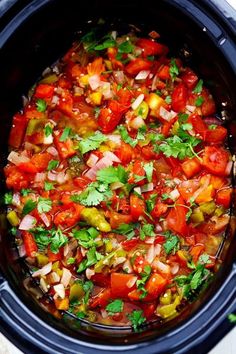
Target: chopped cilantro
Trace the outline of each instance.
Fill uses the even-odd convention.
[[[41,99],[37,99],[36,104],[36,108],[38,112],[45,112],[47,107],[47,104],[45,100]]]
[[[83,300],[84,304],[87,304],[89,299],[89,296],[91,292],[92,291],[94,286],[92,281],[90,279],[89,281],[86,281],[82,284],[83,288],[84,292],[85,290],[85,294]]]
[[[117,91],[118,91],[122,88],[122,84],[118,83],[120,84],[117,84]]]
[[[148,198],[150,199],[146,200],[147,212],[150,213],[154,208],[156,202],[157,196],[157,194],[153,194]]]
[[[53,184],[51,182],[45,181],[44,184],[44,190],[47,191],[53,190],[54,188]]]
[[[26,215],[36,208],[37,204],[37,202],[32,200],[33,199],[28,199],[25,204],[22,211],[22,215]]]
[[[38,202],[37,209],[40,214],[42,213],[49,212],[51,210],[52,206],[52,201],[49,199],[40,197]]]
[[[86,313],[82,311],[80,311],[76,313],[76,317],[80,319],[84,319],[86,317]]]
[[[167,200],[168,199],[172,199],[171,196],[167,193],[163,193],[161,197],[163,201]]]
[[[8,192],[4,194],[4,203],[7,204],[11,204],[13,199],[13,195],[12,192]]]
[[[189,116],[187,113],[178,113],[178,120],[180,124],[185,123],[186,123],[187,120]]]
[[[176,80],[175,79],[179,74],[179,69],[174,58],[172,58],[170,64],[170,68],[169,70],[172,80]]]
[[[89,248],[96,245],[94,241],[95,239],[99,234],[99,233],[94,227],[90,227],[90,228],[86,230],[87,229],[74,230],[72,231],[73,235],[74,238],[78,240],[78,242],[81,246],[85,248]]]
[[[198,108],[199,107],[203,104],[204,100],[205,99],[201,96],[200,96],[196,99],[195,104]]]
[[[214,130],[218,127],[217,126],[216,124],[212,124],[208,126],[208,129],[210,130]]]
[[[148,55],[147,58],[149,61],[154,61],[155,60],[155,56],[153,55]]]
[[[148,182],[150,183],[152,181],[153,169],[153,162],[148,162],[150,163],[145,163],[143,166],[144,169],[147,177]]]
[[[69,257],[67,260],[67,264],[70,265],[75,263],[75,258],[73,257]]]
[[[22,189],[21,192],[22,196],[28,196],[28,194],[29,194],[33,191],[29,189]]]
[[[131,239],[135,236],[135,229],[136,229],[138,225],[137,223],[132,223],[128,224],[122,223],[124,224],[120,224],[118,228],[111,231],[118,234],[119,234],[125,235],[129,241]]]
[[[202,91],[203,85],[203,81],[204,80],[200,79],[193,90],[193,93],[198,94],[200,94]]]
[[[165,101],[167,104],[171,104],[172,100],[171,96],[166,96]]]
[[[89,151],[97,149],[103,142],[107,139],[105,135],[98,131],[97,132],[82,140],[78,143],[78,148],[81,152],[83,154],[87,153]]]
[[[44,129],[44,133],[46,137],[50,136],[51,135],[53,130],[51,126],[47,124]]]
[[[57,160],[52,160],[50,161],[49,161],[48,165],[47,170],[50,171],[58,167],[59,163],[59,161]]]
[[[151,272],[152,269],[150,265],[145,265],[144,268],[143,272],[140,274],[141,278],[136,281],[136,283],[138,290],[141,292],[140,299],[146,298],[145,297],[147,294],[147,290],[145,289],[145,285],[150,276]]]
[[[164,235],[166,238],[166,240],[164,244],[163,245],[165,251],[167,255],[171,253],[171,251],[174,255],[175,253],[179,248],[179,245],[180,241],[178,237],[177,236],[172,234],[172,233],[168,231],[164,233]]]
[[[69,127],[65,127],[62,134],[59,139],[60,142],[62,142],[66,141],[69,137],[71,132],[71,128]]]
[[[137,140],[145,140],[145,134],[147,130],[147,127],[145,125],[141,126],[138,130],[137,137],[136,136]]]
[[[137,139],[134,139],[130,137],[127,130],[124,126],[121,125],[119,126],[118,127],[122,140],[126,143],[130,145],[134,148],[137,145],[138,141]]]
[[[118,46],[118,53],[122,53],[122,54],[124,53],[129,54],[127,53],[132,53],[134,48],[133,44],[128,40],[123,42]]]
[[[185,123],[181,125],[181,127],[184,131],[193,129],[193,128],[192,124],[188,123]]]
[[[89,184],[84,191],[79,194],[75,194],[71,196],[71,200],[77,203],[79,203],[86,206],[95,206],[99,204],[112,196],[112,192],[110,190],[108,186],[108,184],[104,184],[96,182],[92,182],[94,183]]]
[[[53,253],[58,253],[60,247],[64,246],[68,241],[68,238],[64,235],[60,229],[56,230],[54,229],[48,230],[42,227],[37,227],[35,228],[30,230],[30,231],[34,236],[36,242],[39,248],[39,249],[44,250],[50,243],[50,248]]]
[[[86,259],[83,259],[81,263],[80,263],[78,268],[77,271],[79,273],[83,271],[89,267],[90,266],[94,265],[99,260],[103,258],[103,256],[98,252],[97,252],[95,247],[94,246],[90,248],[86,254]]]
[[[128,179],[128,174],[124,168],[120,165],[116,167],[111,166],[102,169],[97,172],[97,180],[108,184],[116,182],[126,183]]]
[[[120,299],[115,299],[115,300],[109,303],[106,307],[106,311],[108,311],[109,315],[114,315],[112,314],[118,313],[123,311],[124,304],[122,300]]]
[[[140,326],[145,323],[146,319],[143,315],[143,311],[141,310],[134,310],[132,313],[127,316],[131,322],[135,332],[136,331],[137,331]]]
[[[107,48],[115,47],[116,45],[116,41],[114,39],[110,38],[107,39],[101,44],[95,46],[94,49],[98,51],[103,50]]]
[[[95,118],[99,118],[98,117],[100,113],[100,107],[95,107],[94,110]]]
[[[68,238],[64,235],[60,229],[56,229],[58,230],[51,230],[50,244],[50,248],[53,253],[57,254],[62,246],[65,246],[68,242]]]
[[[146,237],[154,237],[156,235],[154,231],[154,225],[152,224],[146,223],[148,224],[144,224],[140,229],[140,238],[142,241],[145,240]]]
[[[141,176],[136,174],[134,174],[134,182],[137,183],[145,179],[146,177],[145,176]]]

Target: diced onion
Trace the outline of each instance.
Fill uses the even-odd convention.
[[[137,80],[145,80],[148,76],[150,74],[150,70],[143,70],[139,72],[135,78]]]
[[[48,292],[48,286],[45,280],[46,279],[40,278],[40,285],[41,289],[45,292]]]
[[[17,206],[17,207],[20,206],[21,203],[20,198],[20,194],[17,192],[13,194],[12,203],[12,205]]]
[[[158,260],[155,260],[152,265],[161,272],[166,274],[170,273],[170,266]]]
[[[144,99],[144,94],[140,94],[135,100],[132,104],[131,106],[133,110],[136,110],[140,104],[141,104]]]
[[[66,268],[63,267],[63,271],[61,279],[61,283],[63,284],[65,288],[67,287],[71,279],[72,275],[70,271]]]
[[[162,228],[160,224],[156,224],[155,229],[156,232],[161,232],[162,230]]]
[[[139,116],[135,117],[135,118],[131,120],[129,124],[131,128],[138,130],[140,127],[145,126],[145,123],[142,117],[140,116]]]
[[[177,274],[179,270],[179,264],[175,262],[171,265],[171,266],[170,270],[173,275]]]
[[[49,171],[47,175],[49,180],[52,181],[56,181],[57,179],[57,174],[50,171]]]
[[[100,85],[100,79],[99,75],[95,74],[95,75],[90,76],[88,80],[90,86],[92,90],[96,90]]]
[[[62,171],[57,174],[57,178],[56,179],[59,184],[63,184],[69,179],[69,175],[64,171]]]
[[[85,272],[87,279],[89,279],[89,281],[94,274],[95,274],[95,271],[93,269],[87,268]]]
[[[36,218],[30,215],[26,215],[21,221],[20,225],[19,226],[19,230],[28,230],[32,229],[35,225],[37,221]]]
[[[121,162],[119,158],[113,153],[110,151],[105,151],[103,154],[103,156],[108,158],[113,162],[121,163],[119,162]]]
[[[169,194],[170,198],[175,201],[176,200],[179,198],[180,194],[178,190],[179,189],[176,189],[172,190]]]
[[[43,276],[46,275],[50,273],[52,269],[52,262],[51,262],[47,264],[40,269],[36,271],[32,274],[32,278],[33,277]]]
[[[121,136],[117,134],[110,134],[106,136],[108,140],[109,140],[116,144],[116,145],[120,145],[121,143]]]
[[[169,122],[172,119],[177,115],[177,113],[173,111],[170,111],[170,112],[167,110],[162,106],[161,105],[159,113],[161,117],[162,118],[167,121]]]
[[[25,246],[23,244],[18,247],[19,257],[24,257],[26,254]]]
[[[155,257],[160,255],[161,251],[161,245],[160,244],[156,244],[154,247],[154,251]]]
[[[60,280],[60,276],[55,272],[51,272],[47,277],[47,279],[50,284],[53,283],[58,283]]]
[[[195,111],[196,107],[197,106],[190,105],[186,105],[186,109],[190,112],[191,112],[191,113]]]
[[[100,311],[102,316],[102,318],[106,319],[108,317],[108,313],[105,309],[101,309]]]
[[[64,299],[65,297],[65,290],[64,285],[60,283],[61,284],[58,284],[53,287],[56,294],[54,295],[54,299],[58,297],[61,297],[59,298]]]
[[[122,268],[125,272],[129,274],[133,272],[133,269],[129,260],[125,260],[127,261],[123,264]]]
[[[111,84],[108,82],[101,81],[100,86],[100,90],[103,95],[105,99],[108,99],[112,97]]]
[[[49,136],[44,136],[43,143],[43,144],[48,145],[52,144],[53,142],[53,138],[52,134],[47,135]]]
[[[13,164],[18,165],[22,163],[26,163],[30,161],[30,159],[22,154],[20,154],[14,151],[11,151],[9,155],[8,156],[8,161],[12,162]]]
[[[153,191],[154,187],[154,184],[153,183],[149,183],[144,185],[141,187],[141,192],[148,192]]]
[[[230,175],[232,169],[233,163],[232,161],[229,161],[227,164],[225,171],[225,175],[228,175],[226,176]]]
[[[139,187],[135,187],[134,190],[137,194],[141,195],[141,188]]]
[[[124,263],[126,261],[126,257],[117,257],[113,263],[113,267],[115,267],[120,264]]]
[[[41,219],[44,223],[46,227],[49,227],[50,225],[50,221],[45,213],[41,213],[40,216]]]
[[[41,173],[36,173],[35,177],[34,181],[35,179],[35,182],[43,182],[44,181],[46,177],[46,173],[44,172],[39,172]]]
[[[136,282],[138,278],[137,276],[134,276],[131,278],[130,279],[126,284],[128,288],[132,288]]]
[[[86,163],[89,167],[90,167],[94,166],[97,162],[99,158],[94,154],[90,154],[90,155]]]
[[[48,147],[46,151],[52,155],[53,156],[58,156],[58,152],[56,148],[52,146],[51,146],[49,147]]]
[[[123,84],[125,80],[125,76],[123,71],[119,70],[120,71],[114,71],[113,74],[114,77],[116,82],[119,84]]]
[[[145,257],[147,262],[149,262],[151,264],[153,261],[155,257],[154,252],[154,245],[152,244],[149,248],[147,252],[146,257]]]

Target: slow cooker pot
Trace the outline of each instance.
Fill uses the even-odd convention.
[[[160,33],[164,42],[168,44],[174,54],[179,56],[190,66],[201,75],[216,98],[218,107],[229,131],[229,145],[233,155],[236,149],[236,123],[235,119],[236,105],[236,14],[226,2],[218,1],[163,0],[159,1],[151,0],[147,3],[130,0],[123,1],[93,0],[86,2],[75,0],[55,0],[15,1],[2,1],[0,29],[1,64],[0,69],[1,84],[0,107],[1,127],[0,134],[1,168],[5,165],[7,153],[7,139],[13,113],[21,108],[21,97],[37,79],[44,68],[53,63],[70,47],[78,32],[86,32],[99,18],[103,18],[108,29],[126,30],[129,24],[136,25],[146,33],[154,29]],[[26,353],[112,353],[116,352],[145,353],[207,353],[233,326],[226,318],[229,313],[236,311],[236,241],[234,237],[235,231],[235,203],[233,199],[231,223],[226,233],[224,243],[219,251],[219,256],[222,261],[222,265],[213,282],[195,303],[190,306],[177,318],[161,326],[156,325],[148,326],[142,332],[136,333],[127,328],[120,328],[92,325],[69,316],[64,321],[56,319],[42,309],[22,285],[27,270],[24,263],[19,257],[12,239],[8,233],[3,208],[0,217],[0,331]],[[4,191],[4,179],[1,175],[1,190]]]

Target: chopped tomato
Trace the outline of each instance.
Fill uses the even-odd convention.
[[[137,301],[141,299],[144,301],[150,301],[156,299],[165,289],[168,281],[160,275],[156,273],[152,275],[151,276],[145,286],[145,290],[147,291],[147,295],[144,297],[142,297],[142,293],[140,290],[136,290],[136,289],[132,291],[128,294],[130,300]]]
[[[120,159],[122,164],[126,165],[127,164],[131,161],[134,154],[134,149],[128,144],[122,141],[120,146],[115,151],[115,153],[119,159]]]
[[[132,168],[132,172],[130,176],[128,181],[130,184],[134,183],[138,185],[142,185],[145,184],[145,176],[146,174],[141,161],[136,160],[134,163]]]
[[[18,148],[20,147],[22,143],[24,138],[25,132],[27,126],[27,122],[28,122],[25,116],[26,115],[19,114],[19,113],[14,115],[12,123],[12,127],[10,133],[8,141],[9,145],[14,148]]]
[[[217,204],[219,204],[226,208],[226,209],[230,207],[231,198],[232,190],[231,188],[227,188],[225,189],[219,190],[216,195],[216,200]]]
[[[161,55],[165,53],[166,51],[166,46],[165,46],[150,39],[149,39],[142,38],[138,40],[136,44],[138,47],[142,48],[142,53],[143,57],[151,56],[156,55]]]
[[[204,151],[203,158],[203,165],[207,171],[208,170],[211,173],[220,176],[226,176],[227,174],[227,165],[229,160],[229,156],[228,152],[224,149],[220,147],[212,146],[207,146]]]
[[[152,62],[146,59],[138,58],[131,60],[126,66],[125,69],[128,74],[132,76],[137,75],[140,71],[144,70],[148,70],[151,69],[152,65]]]
[[[188,181],[183,181],[180,185],[179,183],[178,189],[181,195],[185,201],[188,201],[196,190],[199,188],[199,182],[196,180],[186,180]]]
[[[101,57],[97,57],[93,62],[88,64],[87,66],[87,70],[89,75],[100,75],[104,70],[105,72],[105,67],[103,63],[103,58]]]
[[[45,152],[43,153],[36,154],[31,158],[31,162],[35,167],[37,171],[38,172],[42,172],[46,170],[49,162],[53,158],[52,155],[47,152]]]
[[[187,178],[191,178],[201,171],[201,165],[200,161],[196,158],[191,158],[193,159],[186,159],[181,165],[182,168]]]
[[[207,117],[215,113],[216,111],[216,106],[213,98],[209,93],[207,89],[203,88],[201,95],[202,96],[204,100],[203,103],[201,107],[202,114]]]
[[[197,245],[193,246],[190,252],[190,254],[192,257],[194,263],[197,263],[199,257],[204,250],[205,246],[204,248],[204,245]]]
[[[50,248],[50,246],[47,251],[48,260],[49,262],[53,262],[60,261],[62,258],[62,254],[59,250],[57,253],[53,253]]]
[[[102,108],[100,111],[98,118],[98,124],[101,129],[103,133],[109,133],[113,131],[117,126],[122,118],[123,113],[128,109],[122,105],[117,101],[113,100],[110,100],[107,108]]]
[[[181,75],[181,78],[184,83],[189,89],[193,89],[196,85],[198,81],[198,77],[191,69],[187,68],[185,72]]]
[[[54,135],[54,142],[61,158],[64,159],[74,156],[76,153],[72,139],[68,138],[64,141],[60,141],[60,139],[62,135],[63,132],[60,132],[62,133],[56,135],[56,132]]]
[[[180,112],[184,111],[187,101],[188,95],[188,91],[186,87],[183,83],[179,83],[175,88],[172,94],[172,101],[171,106],[172,104],[172,109],[176,112]]]
[[[170,78],[170,74],[169,69],[170,69],[168,65],[164,65],[159,69],[157,74],[160,79],[162,80],[166,80]]]
[[[107,289],[102,289],[98,294],[93,297],[92,298],[89,304],[89,307],[93,309],[97,307],[101,307],[103,308],[110,302],[111,298],[111,289],[109,288],[105,288]]]
[[[35,257],[35,253],[39,250],[38,249],[37,245],[33,236],[30,232],[24,231],[22,231],[22,235],[23,241],[25,247],[26,255],[29,257]]]
[[[95,273],[91,278],[91,279],[95,285],[97,285],[103,287],[109,287],[110,285],[110,276],[109,274],[99,273]]]
[[[133,249],[138,245],[139,241],[139,239],[138,238],[134,238],[130,240],[126,240],[121,243],[122,247],[125,251],[129,251]]]
[[[177,233],[183,236],[187,236],[187,231],[188,229],[186,221],[186,215],[188,211],[188,208],[183,205],[185,205],[184,200],[180,197],[176,202],[175,206],[171,208],[169,209],[171,209],[166,219],[167,224],[168,228]]]
[[[31,175],[27,173],[19,171],[17,167],[15,166],[7,166],[4,170],[4,171],[6,178],[6,184],[9,189],[13,189],[18,191],[22,189],[23,188],[28,188],[28,187],[30,183],[33,179],[33,175]]]
[[[131,223],[133,219],[132,216],[133,215],[125,215],[115,212],[112,211],[110,214],[110,224],[113,230],[114,229],[118,228],[121,224],[127,224]]]
[[[59,212],[54,218],[54,223],[56,226],[60,226],[59,225],[64,228],[70,227],[75,225],[80,219],[81,211],[82,211],[84,207],[77,204],[64,211]]]
[[[145,259],[142,255],[135,255],[133,262],[133,268],[136,273],[140,274],[144,272],[145,268],[145,266],[150,265]]]
[[[45,84],[40,84],[36,87],[35,92],[35,97],[42,99],[51,99],[54,93],[54,87],[53,85]]]
[[[131,193],[130,200],[130,210],[133,220],[136,221],[142,216],[145,214],[145,201],[137,196],[138,195],[132,194]]]
[[[130,274],[117,273],[115,272],[111,274],[111,293],[113,297],[118,298],[127,298],[128,295],[132,288],[128,286],[130,281],[132,281],[134,277],[134,275]]]
[[[160,201],[158,201],[151,212],[151,216],[155,219],[156,218],[158,218],[166,213],[168,209],[168,205],[164,203],[163,203]]]
[[[206,142],[218,144],[221,143],[223,143],[227,135],[227,129],[221,126],[217,126],[213,129],[209,129],[206,131],[205,140]]]
[[[18,167],[19,171],[27,173],[36,174],[38,171],[34,164],[31,162],[26,162],[28,163],[23,162],[18,165]]]

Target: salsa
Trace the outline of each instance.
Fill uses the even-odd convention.
[[[169,56],[169,48],[161,42],[159,34],[153,30],[145,39],[133,32],[123,35],[113,31],[102,37],[96,39],[96,33],[90,32],[77,41],[60,61],[46,70],[41,78],[32,88],[21,112],[14,114],[9,140],[8,162],[4,169],[8,191],[4,196],[7,207],[7,217],[20,252],[20,256],[25,258],[33,276],[45,294],[49,295],[56,309],[56,314],[69,312],[81,319],[108,325],[132,325],[134,330],[150,321],[158,320],[163,321],[172,319],[178,315],[188,303],[194,301],[218,269],[217,252],[222,242],[230,218],[229,211],[232,190],[230,176],[232,161],[231,155],[225,144],[227,131],[216,114],[215,101],[201,78],[178,58]]]

